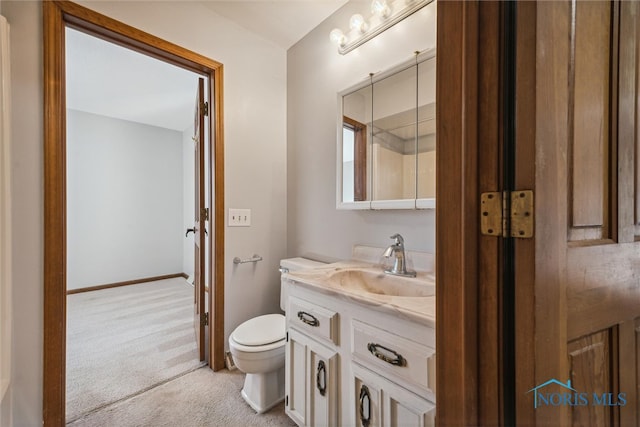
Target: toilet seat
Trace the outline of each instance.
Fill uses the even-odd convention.
[[[231,335],[230,338],[238,350],[248,352],[257,352],[266,351],[280,347],[284,345],[286,329],[285,324],[285,317],[280,314],[269,314],[260,316],[247,320],[236,328]]]

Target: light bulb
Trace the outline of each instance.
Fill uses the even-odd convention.
[[[343,46],[346,42],[346,38],[342,31],[341,30],[336,28],[331,31],[329,37],[331,41],[339,46]]]
[[[371,12],[378,15],[383,18],[385,18],[390,14],[390,10],[388,4],[387,6],[386,0],[373,0],[371,4]]]
[[[354,14],[350,19],[350,28],[353,30],[357,30],[363,33],[367,30],[367,25],[362,16],[362,15],[358,14]]]

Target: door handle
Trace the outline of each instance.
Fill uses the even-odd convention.
[[[325,396],[327,383],[326,374],[327,376],[326,366],[323,360],[320,360],[317,367],[316,381],[316,385],[321,396]]]
[[[363,427],[368,427],[370,423],[371,419],[371,399],[368,387],[366,385],[362,385],[360,392],[359,401],[360,405],[359,406],[360,417],[361,423]],[[365,416],[365,411],[367,415]]]
[[[189,233],[189,232],[193,232],[195,235],[195,233],[197,230],[195,227],[194,228],[190,228],[186,230],[185,237],[187,237]],[[205,235],[209,236],[208,235],[208,232],[205,228]]]

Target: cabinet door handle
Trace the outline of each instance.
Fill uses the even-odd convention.
[[[359,399],[360,405],[359,409],[360,415],[360,420],[363,427],[368,427],[370,423],[371,417],[371,401],[368,387],[366,385],[362,385],[361,387]],[[366,418],[365,415],[365,399],[366,401]]]
[[[406,366],[406,359],[401,355],[395,351],[376,343],[368,343],[367,348],[374,356],[386,362],[396,366]]]
[[[326,392],[326,366],[323,360],[320,360],[318,363],[316,379],[316,384],[321,396],[324,396]]]
[[[319,320],[316,317],[309,313],[303,311],[299,311],[297,314],[298,318],[303,322],[309,325],[314,327],[318,327],[320,324]]]

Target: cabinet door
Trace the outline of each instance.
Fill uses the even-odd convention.
[[[295,332],[295,330],[290,329],[288,333],[288,337],[286,345],[285,384],[285,410],[288,416],[300,426],[307,425],[306,409],[307,403],[307,395],[306,391],[307,387],[307,348],[306,344],[308,340],[304,335]]]
[[[307,412],[309,416],[309,426],[333,426],[337,425],[338,416],[337,405],[339,399],[337,386],[338,382],[337,374],[338,356],[336,352],[310,339],[308,346],[308,359],[310,363],[308,367],[309,380],[309,403]]]
[[[355,425],[365,427],[384,427],[407,426],[426,427],[435,425],[435,404],[372,372],[354,363],[352,367],[356,394],[355,399]]]
[[[287,358],[285,373],[286,413],[300,426],[330,426],[337,425],[338,413],[338,380],[337,376],[338,356],[335,350],[329,348],[292,328],[288,331],[288,341],[286,346]]]

